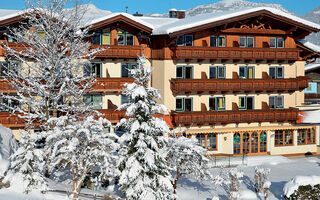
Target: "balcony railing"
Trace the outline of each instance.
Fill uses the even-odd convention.
[[[0,40],[0,56],[4,56],[6,53],[6,51],[3,46],[6,45],[7,45],[12,49],[18,52],[24,51],[26,48],[25,44],[12,42],[8,42],[5,40]]]
[[[183,125],[192,125],[196,126],[209,125],[221,124],[240,123],[268,122],[289,122],[294,123],[298,120],[298,116],[299,110],[294,108],[287,109],[278,109],[256,110],[241,110],[219,111],[209,111],[201,112],[203,111],[183,112],[171,112],[172,120],[174,126]]]
[[[320,99],[320,94],[316,93],[305,93],[305,99]]]
[[[119,111],[115,110],[103,109],[99,109],[101,110],[96,110],[99,111],[102,115],[103,113],[103,117],[107,119],[111,122],[114,123],[118,122],[123,118],[125,117],[125,111],[123,110]]]
[[[294,91],[301,90],[308,87],[308,77],[296,77],[298,78],[278,79],[170,79],[171,85],[171,89],[174,95],[178,94],[191,93],[202,93],[207,92],[211,93],[222,92],[233,92],[235,93],[241,91]]]
[[[95,55],[96,57],[101,58],[128,58],[126,59],[133,58],[137,58],[137,55],[141,55],[144,51],[144,48],[141,46],[129,46],[111,45],[91,45],[91,49],[92,49],[98,48],[105,49]]]
[[[132,78],[125,77],[121,78],[97,78],[97,81],[90,90],[90,91],[95,92],[101,92],[105,93],[110,92],[120,93],[123,90],[125,82],[126,83],[131,83],[135,80]]]
[[[284,48],[280,49],[270,48],[244,48],[224,47],[220,48],[214,47],[198,47],[194,46],[190,47],[179,47],[181,46],[173,48],[173,56],[172,54],[173,59],[234,59],[257,60],[299,60],[299,49],[288,49]]]

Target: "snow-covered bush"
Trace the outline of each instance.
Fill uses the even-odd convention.
[[[77,198],[85,179],[90,172],[96,171],[100,172],[100,179],[103,178],[112,177],[118,175],[118,170],[116,169],[117,163],[117,157],[115,153],[119,146],[114,142],[117,137],[115,134],[104,131],[104,125],[110,123],[105,119],[100,118],[96,121],[91,115],[83,120],[63,116],[58,118],[52,118],[47,122],[55,128],[44,133],[46,136],[46,145],[45,149],[48,156],[48,167],[50,171],[55,168],[70,169],[70,174],[72,174],[73,186],[73,198]]]
[[[169,128],[164,120],[153,116],[154,114],[159,113],[166,109],[165,106],[158,104],[155,100],[160,98],[160,94],[158,90],[148,86],[151,76],[152,68],[146,66],[146,58],[143,56],[138,58],[138,63],[137,68],[130,71],[135,81],[130,84],[125,84],[125,88],[122,94],[128,96],[130,102],[122,105],[118,108],[121,110],[126,110],[127,119],[123,119],[116,125],[128,131],[121,137],[121,142],[123,146],[120,152],[122,156],[120,165],[121,175],[119,181],[120,189],[125,195],[127,199],[131,199],[160,200],[165,199],[169,200],[175,198],[173,187],[171,181],[170,171],[165,158],[166,155],[160,153],[160,149],[166,145],[167,136],[162,136],[169,133]]]
[[[12,156],[10,160],[10,166],[4,179],[3,182],[10,182],[11,187],[21,184],[23,187],[18,188],[22,188],[23,192],[27,193],[33,190],[37,190],[43,192],[47,191],[47,184],[44,178],[44,173],[46,165],[45,164],[45,156],[43,150],[37,148],[37,141],[42,138],[38,134],[34,134],[24,131],[21,134],[20,142],[20,146],[16,152]],[[21,183],[17,182],[16,184],[17,180],[24,180]]]
[[[239,171],[237,170],[239,169],[234,168],[229,171],[230,182],[229,197],[230,200],[236,200],[240,199],[240,185],[242,181],[241,179],[243,176],[243,172]]]
[[[254,184],[256,192],[260,194],[264,199],[268,199],[269,190],[271,185],[271,182],[269,181],[270,169],[268,168],[264,168],[256,167],[255,170],[255,184]]]
[[[12,154],[18,149],[18,145],[12,133],[12,130],[8,128],[4,127],[0,124],[0,179],[4,174],[7,169],[8,169],[9,165],[9,159]]]
[[[292,179],[286,183],[283,189],[283,195],[285,199],[293,200],[298,199],[320,199],[320,177],[318,176],[297,176]]]
[[[177,137],[172,136],[169,140],[168,147],[163,149],[167,151],[167,162],[171,169],[173,188],[174,186],[174,193],[176,193],[177,185],[179,178],[183,175],[188,175],[192,174],[197,180],[211,179],[211,175],[209,171],[208,172],[209,166],[208,167],[209,161],[205,156],[208,151],[197,144],[197,140],[195,138]]]

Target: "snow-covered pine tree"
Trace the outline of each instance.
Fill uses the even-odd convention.
[[[63,116],[58,118],[51,118],[49,121],[50,124],[54,124],[54,128],[46,133],[46,152],[49,156],[48,161],[48,167],[50,171],[54,169],[70,169],[70,174],[72,175],[73,183],[73,191],[72,198],[78,198],[79,193],[86,177],[91,173],[96,172],[100,173],[100,178],[114,177],[114,176],[119,175],[117,168],[117,157],[115,153],[119,146],[115,141],[118,137],[114,134],[105,132],[104,125],[111,126],[110,122],[102,118],[95,120],[92,115],[82,121],[75,118],[68,118],[68,116]]]
[[[37,147],[36,143],[40,138],[38,134],[31,134],[25,131],[21,132],[20,145],[18,149],[12,156],[10,160],[10,165],[5,178],[3,182],[9,182],[13,188],[15,184],[22,184],[25,192],[27,193],[33,190],[37,190],[43,192],[47,191],[47,184],[43,176],[45,168],[45,156],[43,151]],[[20,183],[21,177],[23,181]]]
[[[1,95],[7,103],[1,104],[4,108],[10,110],[21,118],[25,118],[30,125],[33,121],[41,122],[45,122],[52,117],[56,117],[60,113],[77,115],[87,109],[83,102],[83,96],[92,85],[95,79],[84,75],[83,70],[94,57],[101,49],[96,49],[90,50],[90,43],[85,41],[89,35],[88,33],[89,27],[83,28],[84,23],[83,16],[86,11],[86,6],[79,4],[79,0],[26,0],[28,8],[21,13],[24,19],[18,27],[8,27],[7,34],[8,42],[2,44],[8,63],[6,73],[7,79],[11,86],[16,91],[16,95]],[[73,1],[75,7],[67,9],[65,8]]]
[[[209,160],[205,156],[208,151],[197,144],[197,140],[194,138],[187,138],[183,136],[179,137],[175,137],[174,134],[169,140],[168,146],[166,147],[167,161],[171,169],[172,178],[172,182],[174,189],[174,193],[176,194],[177,185],[179,178],[183,175],[193,175],[193,177],[199,180],[212,179],[211,174],[209,171]]]
[[[129,131],[120,138],[124,146],[121,152],[122,158],[120,161],[120,167],[121,175],[119,181],[120,189],[125,195],[127,199],[144,200],[161,200],[165,199],[169,200],[175,198],[174,191],[171,183],[170,172],[165,159],[165,154],[160,154],[160,148],[164,147],[166,142],[167,136],[162,136],[170,132],[167,124],[163,119],[154,117],[153,115],[161,112],[166,109],[163,105],[157,103],[156,100],[161,98],[158,90],[148,86],[153,68],[146,66],[146,57],[138,57],[137,68],[130,71],[135,81],[130,84],[125,84],[125,88],[122,94],[129,97],[130,102],[122,105],[118,108],[121,110],[126,110],[127,119],[123,119],[116,125]]]

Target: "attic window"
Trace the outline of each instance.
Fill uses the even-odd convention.
[[[128,32],[121,29],[117,29],[117,39],[118,45],[122,45],[133,46],[134,44],[134,35]]]
[[[183,36],[179,36],[176,43],[178,47],[179,46],[193,46],[193,35],[181,35]]]

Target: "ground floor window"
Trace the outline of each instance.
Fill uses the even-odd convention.
[[[298,145],[304,145],[311,144],[315,144],[315,128],[308,128],[306,129],[298,129],[297,132],[298,133],[297,137],[297,141]]]
[[[264,131],[246,131],[244,132],[238,132],[234,133],[233,140],[233,153],[237,155],[242,154],[254,154],[263,153],[267,152],[267,139],[266,132]]]
[[[284,146],[293,145],[293,130],[275,130],[275,146]]]
[[[198,134],[197,136],[198,142],[200,146],[209,150],[217,150],[217,134],[215,133],[209,133],[207,134]]]

